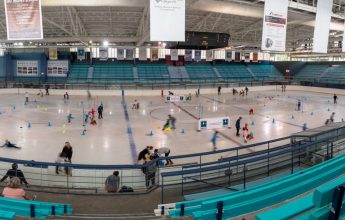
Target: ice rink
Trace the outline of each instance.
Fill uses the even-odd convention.
[[[158,96],[146,97],[92,96],[91,100],[84,96],[70,96],[69,100],[65,102],[62,96],[46,96],[42,97],[31,94],[29,103],[24,106],[24,95],[0,95],[0,140],[3,144],[6,138],[23,149],[0,148],[0,157],[50,162],[54,162],[65,141],[70,141],[74,151],[72,162],[84,164],[132,164],[136,162],[137,155],[147,144],[156,147],[169,147],[172,155],[186,154],[209,151],[213,149],[210,141],[213,130],[197,132],[198,118],[207,118],[229,116],[231,120],[231,129],[225,128],[219,129],[224,135],[219,138],[217,144],[218,149],[224,149],[244,145],[243,137],[236,137],[234,123],[239,116],[243,117],[241,126],[248,122],[250,132],[254,132],[254,139],[248,142],[248,144],[259,142],[286,136],[301,131],[305,122],[308,128],[322,126],[333,111],[336,112],[335,121],[341,121],[345,108],[344,99],[341,95],[337,105],[333,105],[333,96],[329,94],[308,92],[297,92],[266,91],[262,92],[249,92],[248,96],[242,97],[230,94],[193,96],[191,102],[165,103],[163,98]],[[101,102],[104,106],[104,119],[97,119],[97,125],[93,126],[88,123],[86,127],[87,132],[83,136],[83,114],[97,107]],[[177,118],[176,130],[164,133],[161,129],[167,118],[168,113]],[[136,98],[140,103],[140,110],[135,110],[131,108]],[[296,111],[298,98],[302,101],[301,111]],[[71,123],[67,124],[67,116],[70,112],[74,118]],[[254,107],[255,115],[249,115],[249,107]]]

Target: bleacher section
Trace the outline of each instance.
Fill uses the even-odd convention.
[[[133,65],[131,64],[116,64],[110,63],[112,64],[94,64],[93,79],[92,81],[97,83],[100,82],[129,82],[133,82],[134,77],[133,76]]]
[[[139,82],[143,82],[162,83],[169,82],[169,73],[168,68],[166,64],[153,64],[149,63],[147,64],[138,64],[137,68],[138,72],[138,78]]]
[[[300,81],[314,82],[316,80],[328,69],[328,65],[305,65],[305,66],[294,78]]]
[[[72,215],[72,209],[70,204],[52,203],[26,200],[22,200],[14,199],[10,198],[0,197],[0,219],[14,219],[15,217],[19,217],[39,219],[45,219],[51,216],[55,216]]]
[[[324,74],[320,76],[320,81],[321,81],[334,84],[344,83],[345,77],[345,65],[335,65],[333,66],[328,68],[324,73]]]
[[[71,65],[70,66],[70,73],[68,78],[68,82],[71,83],[83,83],[87,82],[88,74],[89,65],[87,64],[73,64]]]
[[[289,176],[279,179],[268,184],[265,184],[235,192],[226,193],[206,198],[191,201],[179,202],[175,204],[176,209],[169,211],[169,215],[173,218],[179,218],[182,212],[184,216],[192,216],[196,219],[215,219],[217,215],[217,208],[221,203],[223,208],[222,219],[227,219],[243,215],[266,208],[307,193],[331,181],[344,175],[345,169],[345,155],[342,155],[325,162],[312,167],[306,170],[297,172]],[[310,198],[307,197],[303,202],[307,203],[306,208],[310,207]],[[301,208],[301,206],[300,209],[296,209],[297,213]],[[269,218],[272,219],[281,219],[279,218]],[[323,204],[319,207],[323,207],[324,203]]]
[[[209,64],[187,64],[185,67],[189,76],[189,77],[192,81],[199,82],[214,82],[218,80],[218,78],[211,65]]]
[[[258,79],[263,80],[261,79],[268,80],[282,80],[283,78],[282,74],[281,74],[277,68],[272,65],[268,64],[251,64],[253,65],[248,65],[248,69],[253,73],[256,79]]]
[[[236,64],[232,65],[222,64],[224,65],[217,65],[216,67],[222,78],[227,80],[242,81],[253,80],[253,76],[252,75],[247,69],[244,65],[240,65]]]

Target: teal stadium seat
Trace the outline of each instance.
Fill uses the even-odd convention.
[[[236,64],[227,64],[229,65],[224,64],[222,65],[217,65],[216,67],[223,79],[233,81],[249,81],[254,79],[252,75],[247,69],[244,65]]]
[[[16,215],[15,216],[15,212],[8,211],[2,210],[0,210],[0,213],[1,219],[6,220],[10,220],[14,219]]]
[[[146,64],[139,64],[137,67],[138,72],[138,76],[139,82],[141,82],[146,83],[144,82],[151,83],[165,83],[169,82],[170,77],[168,68],[166,64],[153,64],[150,63]]]
[[[320,77],[320,75],[326,71],[328,67],[328,65],[305,65],[302,70],[298,72],[294,78],[300,81],[313,82]]]
[[[209,64],[187,64],[185,67],[189,76],[190,80],[194,82],[214,82],[218,81],[218,78],[211,65]]]
[[[70,83],[83,83],[87,82],[88,74],[89,65],[87,64],[71,64],[70,67],[70,73],[67,82]]]
[[[94,64],[93,77],[92,81],[95,82],[103,82],[101,83],[110,82],[117,82],[130,83],[134,81],[133,70],[133,65],[131,64],[116,64],[112,63],[110,64]]]
[[[179,217],[181,205],[184,204],[185,206],[184,212],[187,216],[191,215],[197,219],[211,219],[215,217],[217,205],[217,202],[223,201],[224,205],[224,218],[230,218],[262,209],[292,198],[307,192],[325,183],[331,179],[336,178],[344,173],[345,169],[345,156],[340,156],[310,168],[304,171],[301,171],[280,179],[268,184],[250,188],[249,189],[216,196],[205,199],[176,203],[176,209],[168,212],[173,217]]]
[[[270,64],[257,64],[255,65],[248,65],[248,67],[252,72],[255,76],[256,79],[265,80],[282,80],[283,78],[282,74],[279,71],[276,67]]]

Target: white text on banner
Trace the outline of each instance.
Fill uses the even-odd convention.
[[[314,33],[313,48],[313,52],[318,53],[327,53],[328,45],[329,34],[331,17],[333,2],[333,0],[318,0],[317,5],[317,10],[315,24]]]
[[[185,0],[150,0],[150,41],[185,41]]]
[[[265,5],[263,22],[262,43],[262,50],[277,51],[285,51],[286,39],[287,18],[288,4],[288,0],[265,0]]]
[[[42,19],[41,6],[41,0],[19,1],[12,1],[5,0],[5,9],[7,29],[7,36],[8,40],[28,40],[43,39]]]

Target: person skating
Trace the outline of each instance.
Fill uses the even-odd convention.
[[[221,88],[222,90],[221,86],[218,86],[218,96],[221,95]]]
[[[103,113],[104,107],[103,109],[103,104],[101,104],[98,108],[98,119],[103,119]]]
[[[245,124],[245,125],[242,130],[243,130],[243,133],[244,143],[247,143],[247,138],[249,133],[248,124]]]
[[[0,146],[2,147],[6,147],[20,149],[22,148],[15,145],[17,144],[14,144],[7,140],[6,139],[4,145]]]
[[[334,101],[334,104],[337,104],[337,101],[338,97],[335,93],[333,97]]]
[[[216,131],[215,131],[212,136],[211,141],[213,148],[214,151],[217,149],[216,144],[218,137],[219,139],[218,133],[220,132]]]
[[[248,87],[245,87],[245,95],[247,96],[248,95],[248,91],[249,91]]]
[[[23,104],[27,105],[29,101],[29,93],[27,92],[25,92],[25,103]]]
[[[240,125],[242,117],[239,117],[237,120],[235,125],[236,129],[236,136],[240,136],[239,132],[241,128],[241,123]]]
[[[176,122],[176,118],[169,114],[168,116],[170,121],[171,127],[171,129],[174,129],[172,130],[176,129],[176,125],[175,127]]]

